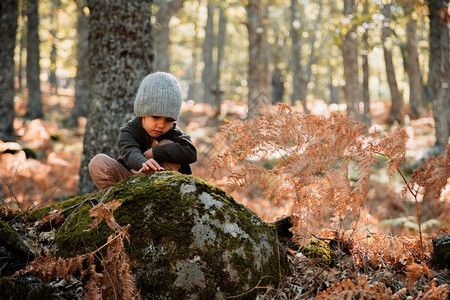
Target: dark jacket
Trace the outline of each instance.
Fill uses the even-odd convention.
[[[197,154],[196,149],[191,140],[190,136],[181,131],[174,122],[173,127],[166,133],[155,139],[157,142],[167,139],[175,142],[159,146],[152,147],[153,157],[158,163],[167,162],[175,163],[181,165],[179,172],[185,174],[192,174],[189,164],[194,163],[197,159]],[[152,139],[142,126],[138,117],[127,122],[121,129],[118,143],[119,147],[119,157],[118,161],[122,163],[128,170],[132,169],[137,170],[141,169],[143,163],[147,161],[143,154],[146,151],[151,148]]]

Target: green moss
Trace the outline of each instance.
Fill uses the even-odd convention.
[[[86,203],[77,208],[77,213],[72,215],[67,219],[63,228],[58,231],[55,237],[55,241],[58,246],[56,253],[57,256],[70,257],[90,252],[95,250],[107,242],[107,237],[113,232],[104,221],[94,230],[89,229],[93,219],[89,215],[89,211],[92,207],[91,203]]]
[[[22,243],[18,234],[8,223],[1,220],[0,221],[0,240],[3,240],[4,243],[11,248],[15,249],[19,249],[22,245]]]
[[[13,279],[8,277],[3,277],[1,278],[0,279],[0,289],[2,292],[2,299],[15,299],[16,295],[16,290],[15,283]]]
[[[20,277],[11,278],[7,277],[0,278],[0,283],[1,299],[7,300],[8,299],[40,300],[43,299],[56,299],[52,293],[52,290],[50,286],[42,284],[39,280],[35,278],[27,279]]]
[[[331,266],[335,263],[336,257],[329,245],[315,238],[312,238],[310,244],[300,247],[300,250],[306,257],[317,260],[318,263],[326,265]]]
[[[28,211],[28,216],[31,221],[37,221],[42,219],[44,215],[55,209],[62,208],[63,210],[71,207],[93,196],[95,194],[89,194],[87,195],[75,197],[65,201],[54,204],[54,205],[42,207],[43,208],[38,208]],[[70,215],[70,213],[74,210],[70,210],[66,212],[66,215]]]

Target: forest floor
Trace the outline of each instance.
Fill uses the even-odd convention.
[[[401,192],[405,185],[400,175],[387,176],[385,166],[381,163],[371,176],[371,185],[365,206],[360,215],[358,229],[344,231],[332,237],[324,232],[323,238],[341,241],[335,250],[338,260],[331,266],[325,266],[305,257],[293,247],[289,248],[292,275],[281,282],[279,287],[258,287],[262,299],[306,299],[317,296],[320,292],[334,285],[341,290],[333,292],[337,295],[350,294],[354,291],[367,291],[372,295],[388,295],[387,289],[417,299],[439,299],[450,289],[443,284],[450,282],[449,269],[440,270],[431,268],[429,262],[432,238],[439,234],[450,232],[450,181],[439,199],[432,203],[419,203],[421,221],[426,247],[426,258],[417,261],[417,255],[411,252],[416,248],[418,239],[416,209],[414,199],[408,195],[403,196]],[[73,97],[72,91],[60,89],[58,96],[44,96],[45,119],[28,120],[24,118],[25,104],[19,97],[16,103],[17,117],[13,123],[19,140],[15,143],[0,143],[0,205],[28,209],[66,200],[75,195],[82,150],[83,137],[86,119],[81,117],[75,126],[68,126]],[[213,108],[206,104],[199,104],[189,101],[184,104],[179,124],[182,129],[190,134],[198,150],[198,160],[192,167],[194,175],[219,186],[226,188],[227,173],[220,170],[210,175],[211,161],[226,147],[217,140],[220,125],[226,120],[245,119],[246,106],[224,101],[221,115],[216,119]],[[434,142],[434,121],[431,114],[414,120],[406,119],[404,126],[409,136],[403,171],[407,178],[411,172],[411,166],[415,165]],[[248,207],[266,221],[271,222],[290,213],[290,203],[275,205],[269,199],[265,199],[257,187],[251,187],[231,193],[235,200]],[[388,101],[372,101],[371,108],[374,126],[382,130],[389,128],[384,124],[389,110]],[[324,114],[341,109],[339,105],[328,106],[322,100],[313,100],[308,103],[311,113]],[[343,282],[344,279],[353,279],[353,284]],[[329,290],[326,294],[330,296],[334,293]]]

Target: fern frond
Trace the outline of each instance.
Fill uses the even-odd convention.
[[[32,274],[39,277],[45,283],[55,279],[59,276],[67,280],[79,271],[81,279],[88,274],[89,278],[85,286],[86,290],[86,299],[140,299],[140,295],[133,281],[133,277],[131,273],[131,262],[125,250],[124,239],[129,240],[128,231],[131,225],[121,226],[114,220],[113,211],[122,204],[118,199],[105,204],[101,203],[95,206],[90,210],[90,214],[94,219],[92,223],[96,227],[103,219],[115,232],[108,237],[107,243],[90,253],[74,257],[66,258],[61,257],[57,259],[46,253],[33,261],[23,269],[15,273],[14,276],[28,274]],[[97,272],[97,267],[94,256],[98,252],[106,247],[106,255],[103,259],[103,268],[101,272]]]
[[[440,197],[442,191],[445,187],[450,176],[450,144],[447,144],[444,148],[442,154],[437,157],[431,157],[426,160],[419,168],[413,171],[410,182],[409,181],[410,186],[417,185],[424,188],[423,195],[425,200],[433,199],[437,201]]]
[[[227,149],[212,162],[212,173],[221,167],[232,171],[228,178],[227,189],[229,191],[244,187],[251,183],[256,184],[265,191],[264,195],[273,197],[275,203],[284,200],[293,200],[292,213],[299,224],[294,224],[294,234],[308,235],[308,232],[298,232],[306,228],[318,228],[325,218],[340,219],[349,213],[358,211],[364,204],[369,188],[370,168],[374,161],[373,153],[388,153],[390,160],[391,168],[396,168],[404,158],[406,139],[406,133],[401,130],[395,130],[382,139],[375,133],[369,133],[367,127],[352,118],[336,114],[325,116],[299,114],[286,104],[279,104],[277,110],[249,121],[242,122],[236,121],[230,122],[221,128],[222,141],[227,144]],[[262,160],[266,157],[277,158],[278,162],[270,171],[256,165]],[[356,177],[355,182],[349,177]]]
[[[419,237],[395,236],[390,236],[383,234],[377,234],[375,235],[371,235],[370,238],[362,243],[354,241],[352,253],[358,265],[363,267],[367,261],[373,268],[389,266],[403,266],[412,265],[417,260],[422,258],[422,249]],[[428,240],[424,243],[425,253],[428,257],[431,254],[432,244],[430,240]]]
[[[425,293],[421,292],[419,294],[416,299],[426,300],[443,299],[448,299],[448,298],[450,294],[449,286],[448,284],[444,284],[437,286],[436,285],[436,284],[433,279],[433,281],[431,281],[431,286],[427,287],[427,291]]]
[[[361,276],[354,282],[350,279],[344,280],[336,284],[334,284],[324,291],[318,294],[315,299],[317,300],[328,299],[340,299],[367,298],[371,299],[372,297],[376,299],[391,299],[392,291],[383,283],[369,285],[369,283],[365,277]]]
[[[405,130],[401,128],[394,127],[392,130],[381,139],[377,139],[371,146],[373,152],[381,154],[387,157],[389,166],[387,171],[389,175],[393,175],[399,168],[405,157],[406,151],[406,143],[409,137]]]

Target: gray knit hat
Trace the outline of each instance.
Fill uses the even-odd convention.
[[[170,117],[177,121],[179,115],[182,103],[182,94],[180,86],[176,78],[171,74],[163,72],[156,72],[145,77],[140,84],[134,104],[134,111],[137,117],[156,116]]]

